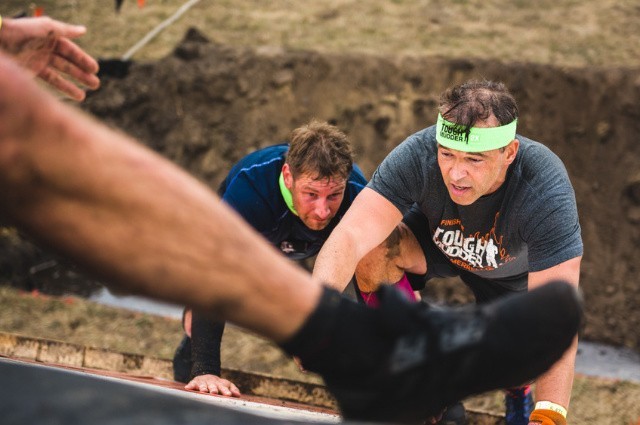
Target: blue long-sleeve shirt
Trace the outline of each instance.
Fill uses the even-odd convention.
[[[355,165],[348,179],[343,200],[336,215],[323,230],[310,230],[287,206],[280,191],[278,181],[289,145],[285,143],[264,148],[247,155],[232,168],[220,187],[219,193],[223,200],[231,206],[256,230],[291,259],[298,260],[310,257],[318,253],[323,244],[358,194],[367,183],[362,171]]]
[[[360,191],[366,186],[367,181],[362,172],[355,164],[347,182],[343,200],[335,216],[324,229],[317,231],[309,229],[287,206],[280,190],[279,179],[288,149],[288,143],[283,143],[258,150],[246,156],[234,165],[218,190],[218,194],[233,208],[256,230],[291,259],[300,260],[311,257],[318,253],[321,247]],[[221,366],[220,361],[220,344],[225,323],[213,321],[194,310],[192,318],[191,359],[192,365],[191,371],[192,377],[207,374],[219,375]]]

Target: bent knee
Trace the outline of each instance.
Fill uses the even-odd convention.
[[[393,260],[401,256],[401,251],[400,247],[403,236],[402,228],[398,224],[391,233],[382,244],[385,251],[385,257],[390,260]]]
[[[375,292],[381,284],[387,284],[394,283],[402,277],[403,271],[399,264],[401,264],[401,253],[400,244],[402,235],[397,227],[383,242],[373,249],[362,258],[358,264],[355,271],[356,279],[359,290],[366,292]]]
[[[405,271],[420,274],[426,273],[427,266],[425,256],[420,245],[412,231],[404,223],[400,223],[382,243],[365,255],[356,268],[356,277],[359,281],[368,281],[370,286],[384,282],[391,283],[397,282]]]

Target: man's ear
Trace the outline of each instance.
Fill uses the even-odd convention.
[[[282,168],[282,172],[284,180],[285,185],[287,189],[291,190],[293,185],[293,176],[290,167],[287,163],[285,163]]]
[[[517,155],[519,148],[519,141],[516,139],[514,139],[505,147],[507,164],[508,162],[509,166],[515,159]]]

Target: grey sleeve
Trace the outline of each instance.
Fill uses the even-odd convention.
[[[425,188],[428,187],[428,177],[426,170],[425,159],[430,157],[423,138],[419,137],[419,133],[408,138],[394,149],[390,153],[377,168],[367,186],[382,195],[391,202],[404,214],[414,202],[418,202],[423,197]]]
[[[529,207],[523,219],[524,223],[523,238],[527,241],[529,261],[529,271],[533,272],[547,269],[583,254],[583,245],[574,190],[564,167],[559,158],[554,156],[544,169],[540,169],[540,175],[545,176],[544,186],[547,190],[533,202],[529,203]]]

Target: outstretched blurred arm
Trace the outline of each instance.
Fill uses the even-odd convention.
[[[284,258],[205,186],[170,162],[125,135],[110,129],[73,107],[62,103],[43,90],[7,57],[0,54],[0,214],[35,239],[55,249],[113,285],[130,292],[176,302],[215,313],[217,318],[231,321],[255,331],[278,342],[284,340],[298,329],[320,299],[321,288],[308,274]]]

